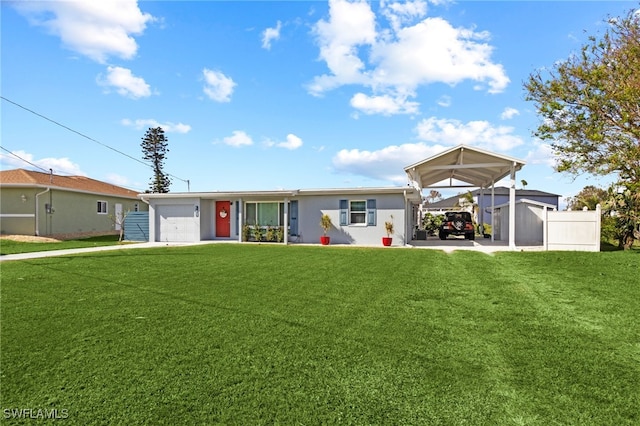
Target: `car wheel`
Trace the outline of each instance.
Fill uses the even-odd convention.
[[[469,235],[468,233],[466,237],[470,240],[474,240],[475,238],[475,234],[471,233]]]
[[[442,232],[439,233],[439,237],[441,240],[445,240],[447,238],[447,234]]]

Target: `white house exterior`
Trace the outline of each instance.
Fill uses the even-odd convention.
[[[140,194],[140,198],[149,204],[149,240],[161,242],[190,242],[214,240],[233,240],[242,241],[243,226],[286,227],[283,243],[318,243],[323,232],[320,226],[320,217],[326,213],[332,218],[332,227],[327,234],[333,244],[381,245],[381,237],[386,237],[385,222],[392,221],[394,225],[393,245],[403,245],[411,241],[417,221],[417,208],[421,201],[420,191],[412,187],[388,187],[384,188],[312,189],[265,191],[213,192],[190,193]]]
[[[317,243],[323,232],[319,224],[322,214],[330,215],[333,225],[328,234],[333,244],[379,245],[382,237],[386,237],[385,222],[394,222],[393,245],[405,245],[411,241],[419,220],[419,208],[422,201],[422,191],[431,188],[451,187],[460,188],[480,188],[481,194],[485,190],[491,191],[492,206],[495,206],[494,182],[510,176],[509,204],[515,206],[515,174],[526,164],[521,160],[463,145],[459,145],[434,156],[404,168],[409,183],[408,187],[362,188],[260,191],[140,194],[140,198],[149,204],[149,240],[159,242],[190,242],[212,240],[242,240],[246,227],[286,230],[283,234],[284,243],[294,242]],[[509,246],[515,249],[515,208],[508,210]]]

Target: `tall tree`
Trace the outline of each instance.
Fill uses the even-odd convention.
[[[582,46],[579,53],[562,62],[556,63],[551,69],[534,72],[524,84],[527,93],[526,99],[534,102],[542,121],[534,134],[544,140],[549,140],[557,157],[556,170],[576,175],[586,173],[601,175],[617,174],[616,187],[626,187],[632,197],[640,191],[640,74],[640,12],[631,10],[624,17],[607,19],[605,33],[600,37],[590,36],[587,44]],[[625,212],[617,211],[633,220],[639,214],[634,210],[636,203],[616,203],[617,208],[632,209]],[[624,247],[630,247],[634,237],[624,234]],[[638,227],[636,222],[630,228]]]
[[[155,128],[149,128],[142,140],[141,146],[143,153],[143,158],[148,161],[152,162],[154,175],[150,181],[150,188],[147,192],[158,193],[168,193],[171,181],[168,175],[163,171],[164,167],[164,162],[167,152],[169,152],[168,145],[168,141],[161,126]]]
[[[602,208],[609,196],[607,190],[591,185],[585,187],[575,196],[568,199],[567,207],[573,210],[582,210],[585,206],[589,210],[595,210],[597,205],[600,204]]]

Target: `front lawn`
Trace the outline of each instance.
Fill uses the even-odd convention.
[[[16,241],[4,238],[0,238],[0,255],[4,255],[20,253],[24,253],[57,250],[96,247],[123,244],[129,244],[129,242],[119,242],[119,235],[107,235],[77,239],[52,242],[34,242]]]
[[[56,410],[66,415],[65,424],[241,424],[341,424],[436,425],[440,424],[619,425],[640,423],[640,308],[640,252],[581,253],[565,252],[502,252],[494,256],[462,251],[447,254],[435,250],[230,244],[124,250],[2,263],[1,313],[1,403],[5,419],[15,409]]]

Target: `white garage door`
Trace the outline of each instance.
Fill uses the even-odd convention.
[[[160,205],[156,206],[156,224],[157,228],[156,237],[156,241],[167,242],[188,242],[197,240],[196,229],[196,219],[194,216],[194,206],[190,204],[188,205]]]

